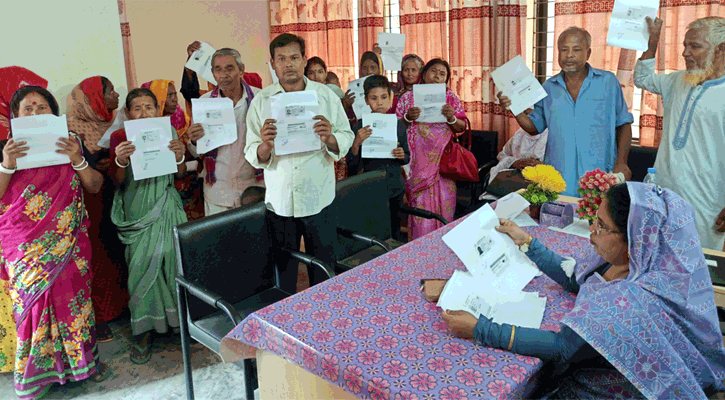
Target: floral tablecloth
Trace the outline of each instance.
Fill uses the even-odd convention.
[[[332,279],[252,314],[227,335],[222,343],[222,356],[226,362],[254,357],[257,348],[269,351],[362,399],[389,400],[441,399],[458,400],[485,398],[518,398],[526,395],[536,383],[531,379],[541,366],[539,359],[490,348],[454,336],[440,317],[440,309],[424,299],[419,283],[422,278],[449,278],[455,269],[464,269],[463,264],[442,241],[442,236],[455,226],[455,222],[404,246]],[[561,318],[574,306],[575,297],[544,275],[535,279],[524,289],[548,297],[542,328],[558,332]],[[581,263],[596,262],[597,258],[587,239],[552,231],[542,227],[524,228],[550,248]]]

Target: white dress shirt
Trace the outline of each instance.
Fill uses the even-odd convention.
[[[264,121],[272,117],[264,114],[264,110],[270,110],[270,96],[285,92],[281,84],[276,83],[264,89],[256,95],[251,104],[247,117],[247,137],[245,151],[246,158],[252,166],[264,169],[266,188],[265,203],[268,209],[280,216],[289,217],[304,217],[314,215],[332,203],[335,193],[334,163],[344,157],[350,149],[354,137],[339,97],[330,89],[324,85],[309,80],[304,76],[305,90],[313,90],[317,92],[319,103],[319,114],[328,119],[332,126],[332,133],[337,141],[339,152],[335,153],[322,143],[319,150],[295,154],[276,156],[273,148],[270,159],[265,163],[259,163],[256,149],[262,144],[261,131]]]

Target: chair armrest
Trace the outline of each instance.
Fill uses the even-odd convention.
[[[404,205],[401,205],[399,210],[404,213],[407,214],[424,218],[429,219],[435,219],[446,225],[450,222],[440,215],[427,210],[420,209]]]
[[[345,228],[337,227],[337,231],[338,235],[354,240],[360,241],[365,243],[371,246],[378,246],[382,248],[387,252],[393,250],[387,244],[373,237],[366,236]]]
[[[316,267],[324,272],[328,279],[334,277],[335,273],[333,272],[332,268],[325,263],[307,254],[297,251],[285,248],[280,249],[288,254],[294,259],[307,265],[311,265]]]
[[[211,291],[201,286],[191,282],[180,276],[176,276],[176,280],[177,284],[185,288],[190,294],[211,306],[212,306],[225,312],[235,326],[242,322],[241,315],[226,301],[222,297]]]

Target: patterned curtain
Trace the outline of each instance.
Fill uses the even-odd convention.
[[[614,0],[557,0],[555,6],[555,38],[569,26],[578,26],[587,30],[592,34],[592,53],[589,63],[596,68],[607,70],[616,74],[622,86],[625,98],[631,111],[634,87],[633,78],[633,70],[636,63],[636,52],[606,45],[606,38]],[[656,59],[656,73],[668,73],[686,68],[681,56],[682,46],[687,25],[696,19],[707,16],[725,16],[725,7],[720,7],[725,1],[720,0],[661,0],[659,16],[664,21],[661,39]],[[661,139],[662,131],[662,106],[661,97],[643,90],[642,95],[640,117],[640,145],[651,147],[658,147]],[[558,53],[554,51],[554,70],[558,73]]]
[[[127,87],[129,91],[134,88],[138,87],[136,74],[135,63],[132,48],[130,27],[126,11],[126,0],[118,0],[118,5],[122,38],[127,83]]]
[[[461,100],[474,129],[492,130],[499,132],[499,149],[511,138],[519,127],[511,111],[504,111],[497,102],[496,95],[497,90],[489,73],[517,55],[526,55],[524,50],[526,27],[526,0],[450,0],[450,61],[452,69],[451,87]]]
[[[401,33],[406,34],[406,53],[415,53],[425,61],[438,57],[448,59],[448,44],[446,40],[446,16],[445,12],[446,0],[400,0],[400,27]],[[386,66],[386,68],[396,70],[391,66]]]
[[[374,43],[377,43],[377,36],[379,32],[384,32],[384,16],[383,12],[384,4],[384,0],[358,0],[358,54],[362,54],[366,51],[372,51]],[[399,66],[384,66],[388,70],[397,70]]]
[[[270,13],[271,39],[283,33],[291,33],[301,36],[306,42],[306,57],[318,56],[326,62],[329,70],[335,72],[343,83],[356,79],[354,72],[354,66],[352,6],[352,0],[270,0]]]

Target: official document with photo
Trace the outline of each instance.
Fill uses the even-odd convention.
[[[500,91],[511,100],[510,110],[514,115],[518,115],[535,104],[540,100],[548,96],[546,92],[526,64],[522,57],[519,55],[510,60],[502,66],[491,72],[491,76],[497,88]]]
[[[127,138],[137,148],[130,158],[131,167],[133,172],[134,180],[139,180],[162,176],[177,172],[176,157],[174,152],[168,148],[173,135],[169,116],[126,121],[124,125]]]
[[[378,32],[378,44],[382,51],[381,56],[383,64],[388,70],[397,70],[401,65],[404,54],[405,48],[406,34],[401,34]]]
[[[238,139],[237,134],[237,130],[233,107],[233,101],[228,98],[201,98],[199,99],[192,99],[192,110],[193,122],[202,124],[204,131],[204,136],[197,141],[197,151],[200,155],[219,147],[233,143]]]
[[[277,135],[275,139],[275,145],[274,149],[275,155],[285,155],[317,150],[321,148],[322,144],[320,138],[314,131],[314,125],[319,121],[312,119],[318,115],[319,103],[316,91],[299,91],[301,92],[281,93],[270,98],[270,117],[276,120]]]
[[[388,158],[393,159],[392,151],[398,147],[397,128],[398,121],[395,114],[389,114],[371,113],[363,116],[363,126],[369,126],[373,133],[362,143],[361,158]]]
[[[419,117],[416,121],[430,123],[443,123],[447,122],[445,117],[442,113],[442,109],[446,102],[446,85],[442,83],[440,84],[419,84],[413,85],[414,106],[421,109],[421,113]]]
[[[353,81],[349,83],[348,88],[355,96],[354,102],[352,106],[354,112],[357,119],[362,119],[363,115],[371,113],[372,111],[365,101],[364,89],[363,85],[367,77],[365,77]]]
[[[660,3],[660,0],[615,0],[612,11],[607,38],[606,45],[639,51],[646,51],[648,47],[649,36],[648,27],[645,18],[649,17],[654,20],[657,15]]]
[[[68,155],[64,154],[60,154],[55,151],[60,148],[56,145],[60,138],[69,138],[66,115],[58,116],[50,114],[15,118],[10,120],[14,142],[25,141],[29,149],[26,156],[17,159],[17,170],[22,170],[70,163],[70,159]]]
[[[210,45],[204,42],[201,42],[201,48],[193,53],[187,62],[185,66],[198,74],[204,79],[213,84],[216,85],[217,83],[212,73],[211,58],[215,51]]]

